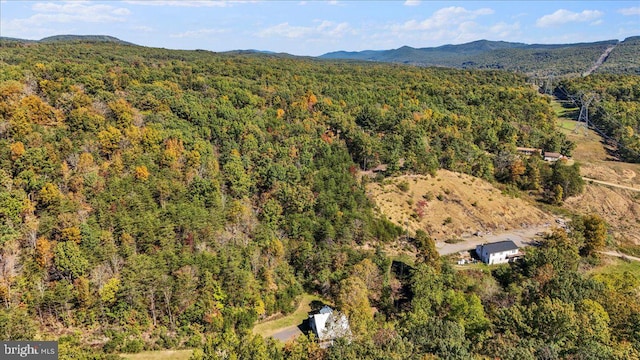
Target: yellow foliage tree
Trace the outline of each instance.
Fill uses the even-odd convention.
[[[107,129],[102,131],[98,133],[98,140],[101,147],[102,153],[108,156],[112,154],[119,147],[119,143],[122,138],[122,134],[119,129],[112,126],[108,126]]]
[[[63,195],[55,184],[50,183],[46,183],[42,188],[39,193],[39,198],[42,204],[46,206],[57,206],[62,199]]]
[[[148,178],[150,174],[149,171],[146,166],[142,165],[135,168],[135,175],[136,179],[143,181],[146,181]]]
[[[368,297],[370,297],[365,282],[357,276],[352,275],[340,283],[340,290],[337,299],[337,306],[346,314],[349,319],[351,330],[356,334],[362,335],[367,333],[368,329],[371,328],[371,324],[373,320],[372,313]]]
[[[52,250],[52,244],[49,240],[44,237],[39,237],[36,242],[36,261],[40,266],[44,268],[49,265],[51,260],[53,256]]]
[[[61,230],[61,239],[64,241],[71,241],[77,243],[75,244],[79,244],[81,240],[81,232],[79,228],[75,226],[71,226],[73,227],[68,227]]]
[[[25,152],[25,148],[23,143],[19,141],[14,143],[10,144],[11,157],[14,161],[21,157]]]

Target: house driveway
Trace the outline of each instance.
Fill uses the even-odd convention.
[[[282,329],[270,336],[274,338],[285,343],[287,343],[286,342],[295,338],[298,336],[303,334],[299,328],[300,327],[293,325],[295,326],[290,326]]]
[[[472,250],[478,245],[489,243],[493,243],[507,240],[511,240],[519,247],[527,246],[532,244],[538,236],[535,234],[547,232],[551,229],[551,225],[539,225],[523,229],[519,229],[497,234],[470,237],[461,242],[450,244],[443,242],[437,242],[436,247],[440,255],[447,255]]]

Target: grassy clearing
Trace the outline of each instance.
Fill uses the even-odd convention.
[[[311,310],[311,302],[316,301],[324,302],[321,298],[315,295],[305,294],[302,298],[298,307],[293,313],[281,318],[261,323],[254,326],[253,331],[254,334],[258,334],[264,337],[268,337],[287,327],[300,325],[304,320],[308,318],[308,314]]]
[[[575,130],[577,123],[576,121],[569,119],[558,119],[556,123],[556,124],[564,133],[572,132]]]
[[[606,274],[617,275],[629,272],[636,276],[640,278],[640,262],[636,261],[622,260],[624,259],[607,257],[605,261],[605,264],[596,268],[591,271],[594,274]]]
[[[556,100],[551,102],[551,106],[554,111],[559,118],[566,118],[568,119],[574,117],[576,113],[579,113],[580,109],[577,107],[572,107],[568,108],[563,106],[561,102]]]
[[[134,354],[120,354],[122,359],[135,360],[188,360],[192,354],[193,350],[163,350],[161,351],[147,351]]]
[[[408,265],[414,268],[416,259],[410,255],[405,253],[399,253],[399,254],[391,256],[390,257],[392,261],[402,262],[403,263]]]

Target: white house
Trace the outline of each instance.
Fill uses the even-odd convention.
[[[350,337],[351,333],[347,317],[343,314],[339,312],[336,312],[330,307],[326,305],[316,314],[309,316],[309,324],[312,330],[318,339],[319,342],[328,342],[340,337]]]
[[[562,159],[566,159],[567,158],[563,155],[559,153],[553,152],[544,152],[544,160],[550,162],[554,162]]]
[[[519,248],[513,241],[509,240],[494,243],[479,245],[476,248],[476,253],[485,264],[497,264],[510,262],[517,258],[519,254]]]

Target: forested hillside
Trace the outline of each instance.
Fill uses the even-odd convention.
[[[536,77],[548,77],[579,76],[591,68],[606,50],[613,47],[613,50],[598,72],[607,73],[639,74],[640,68],[636,54],[640,51],[638,37],[630,37],[621,42],[612,40],[589,43],[565,44],[529,44],[482,40],[464,44],[443,46],[431,48],[418,48],[404,47],[392,50],[352,52],[337,52],[325,54],[321,58],[334,59],[348,59],[411,64],[421,66],[441,66],[453,68],[478,69],[501,69],[520,73]]]
[[[639,279],[627,274],[612,278],[592,277],[577,270],[603,241],[603,222],[597,217],[576,218],[571,235],[555,232],[544,247],[534,250],[519,267],[459,272],[439,261],[427,232],[414,234],[421,259],[409,274],[396,274],[382,246],[397,239],[404,231],[386,220],[375,217],[359,172],[386,163],[388,172],[428,174],[444,168],[503,183],[508,191],[526,190],[545,201],[558,204],[583,190],[578,166],[549,165],[537,159],[516,156],[516,145],[570,153],[573,145],[554,129],[555,115],[548,102],[519,75],[504,72],[437,69],[282,58],[268,55],[216,54],[204,51],[173,51],[109,43],[2,44],[0,52],[0,337],[16,340],[39,338],[60,340],[61,358],[105,358],[116,352],[183,347],[197,348],[193,358],[280,359],[332,358],[373,359],[438,357],[467,358],[477,355],[515,359],[558,356],[580,358],[593,354],[622,359],[638,356],[640,337]],[[255,322],[275,314],[292,312],[303,292],[318,294],[348,316],[354,337],[325,350],[304,336],[282,348],[249,332]],[[357,250],[366,243],[377,251]]]

